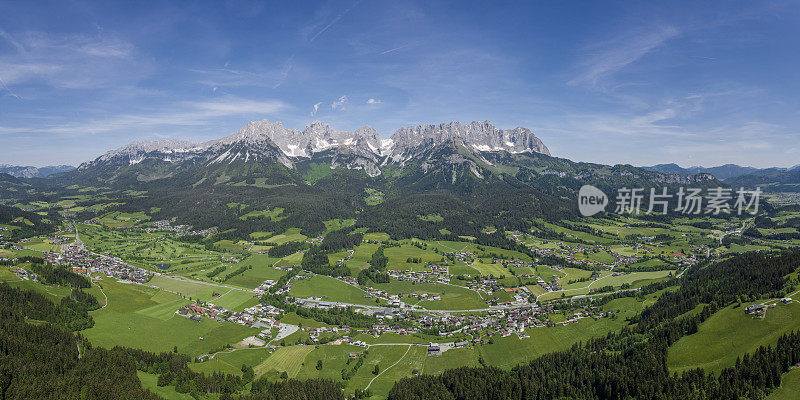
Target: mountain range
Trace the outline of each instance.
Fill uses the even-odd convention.
[[[325,228],[324,222],[336,218],[357,218],[362,225],[393,234],[444,237],[451,231],[471,236],[480,235],[480,227],[500,224],[512,229],[522,229],[534,218],[560,220],[577,214],[576,195],[581,186],[590,183],[606,193],[615,193],[618,188],[676,186],[715,187],[721,184],[712,174],[681,175],[656,172],[624,164],[612,165],[578,162],[552,156],[546,145],[527,128],[499,129],[489,121],[468,123],[454,122],[403,127],[385,139],[369,126],[351,132],[341,131],[321,122],[313,122],[301,130],[286,128],[281,122],[252,121],[228,136],[201,142],[170,140],[133,142],[81,164],[77,169],[45,180],[23,180],[0,174],[0,194],[11,198],[36,197],[38,193],[71,192],[82,186],[116,191],[115,208],[128,211],[158,210],[154,218],[177,218],[191,225],[243,232],[254,229],[272,231],[298,227],[317,233]],[[252,211],[282,208],[288,217],[279,221],[241,219],[233,203]],[[369,206],[366,193],[380,193],[381,202]],[[440,216],[444,222],[433,224],[417,216]]]
[[[301,130],[287,128],[281,123],[264,120],[250,122],[234,133],[221,138],[203,142],[169,140],[155,141],[137,141],[108,152],[95,159],[82,164],[64,178],[84,183],[125,184],[159,181],[170,178],[178,184],[195,186],[210,183],[247,185],[256,178],[264,185],[309,182],[339,169],[362,171],[369,179],[394,182],[406,189],[412,188],[419,191],[442,189],[475,195],[479,192],[491,193],[488,187],[527,187],[547,186],[552,193],[569,187],[570,193],[560,193],[569,198],[572,188],[581,183],[590,183],[611,188],[618,184],[682,184],[714,180],[710,174],[682,175],[653,172],[627,165],[612,166],[577,162],[551,156],[547,146],[527,128],[499,129],[489,121],[468,123],[454,122],[398,128],[388,139],[383,139],[376,130],[368,126],[349,132],[336,130],[326,123],[314,122]]]
[[[530,130],[520,127],[508,130],[502,130],[495,127],[488,121],[465,124],[458,122],[435,125],[422,125],[398,129],[389,139],[383,139],[376,130],[368,126],[349,132],[335,130],[329,125],[315,121],[301,131],[284,127],[282,123],[264,120],[250,122],[237,132],[219,139],[203,142],[195,142],[171,140],[134,142],[112,151],[80,166],[79,171],[100,167],[123,167],[148,162],[180,164],[186,162],[210,164],[231,164],[238,162],[276,161],[292,169],[298,161],[325,155],[330,158],[330,166],[364,170],[370,176],[381,175],[381,167],[389,163],[404,164],[428,150],[446,143],[463,146],[475,152],[504,151],[511,153],[539,153],[549,155],[549,150]]]
[[[52,175],[60,173],[72,171],[76,167],[67,165],[58,165],[41,167],[8,165],[6,164],[0,164],[0,173],[5,173],[18,178],[46,178]]]
[[[653,171],[665,173],[678,174],[689,174],[708,173],[713,175],[718,179],[723,180],[756,173],[772,172],[776,173],[789,171],[800,168],[800,164],[794,166],[789,168],[766,168],[762,169],[751,167],[741,166],[734,164],[727,164],[719,166],[706,168],[701,166],[694,166],[685,168],[673,163],[667,164],[659,164],[651,166],[643,166],[642,168]]]

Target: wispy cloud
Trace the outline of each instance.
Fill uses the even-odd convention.
[[[644,33],[634,33],[619,37],[607,42],[597,44],[593,46],[593,54],[581,64],[582,73],[567,82],[570,86],[584,84],[592,86],[596,86],[601,79],[612,75],[640,59],[652,51],[658,48],[671,39],[680,35],[680,31],[673,27],[669,26],[660,28]]]
[[[293,54],[284,64],[284,66],[280,73],[278,81],[273,87],[273,89],[277,89],[279,87],[285,82],[294,66],[294,59],[295,55]]]
[[[17,51],[24,51],[24,46],[3,29],[0,29],[0,38],[2,38],[14,47],[15,47]]]
[[[379,53],[379,55],[383,55],[387,54],[400,50],[409,46],[411,44],[406,44],[404,45],[386,50]]]
[[[8,87],[4,81],[0,78],[0,85],[7,91],[10,96],[14,97],[19,100],[21,100],[23,99],[19,96]]]
[[[354,8],[362,1],[358,0],[349,7],[340,13],[335,16],[330,22],[326,24],[310,38],[309,42],[312,42],[329,29],[336,24]]]
[[[371,105],[376,105],[384,103],[379,99],[371,98],[366,101],[366,104]]]
[[[311,117],[315,116],[318,111],[320,106],[324,103],[320,102],[318,102],[313,105],[313,109],[310,114]]]
[[[349,102],[348,96],[344,95],[343,95],[331,104],[331,109],[336,110],[344,110]]]
[[[230,62],[226,62],[222,68],[192,68],[187,71],[197,75],[197,83],[214,88],[227,87],[262,87],[275,89],[284,84],[295,65],[295,56],[291,55],[283,64],[280,68],[268,69],[257,68],[253,69],[231,68]]]
[[[140,134],[156,128],[166,132],[183,127],[203,126],[220,118],[232,116],[245,116],[264,117],[288,109],[289,105],[279,100],[253,100],[234,97],[226,97],[212,101],[181,102],[171,106],[172,110],[146,113],[130,114],[120,114],[98,119],[88,118],[81,121],[70,121],[30,126],[0,126],[0,134],[15,134],[52,133],[73,136],[111,132],[129,132],[136,131]]]
[[[28,84],[40,84],[63,88],[93,88],[106,86],[114,82],[135,80],[146,70],[134,58],[134,47],[131,43],[112,37],[100,35],[93,36],[83,35],[61,35],[55,36],[40,32],[27,32],[22,34],[12,35],[6,31],[0,31],[0,38],[12,45],[15,50],[0,56],[0,78],[4,81],[7,88],[13,85]]]

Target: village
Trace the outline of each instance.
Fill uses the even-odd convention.
[[[83,275],[90,276],[95,273],[113,277],[119,279],[142,283],[148,282],[153,275],[152,272],[126,263],[116,257],[96,254],[89,251],[82,244],[76,243],[65,245],[61,245],[61,253],[51,252],[44,252],[44,259],[49,262],[56,265],[66,264],[72,266],[73,272]]]

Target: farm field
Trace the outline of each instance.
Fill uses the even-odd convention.
[[[292,228],[281,234],[275,235],[266,239],[261,240],[279,245],[289,242],[301,242],[306,240],[308,238],[306,236],[299,233],[299,229]]]
[[[525,330],[531,338],[519,339],[515,334],[505,338],[497,337],[492,344],[478,346],[478,352],[484,359],[487,364],[505,369],[509,369],[515,366],[529,361],[547,353],[568,348],[574,344],[595,337],[601,336],[611,331],[616,330],[627,324],[624,320],[603,319],[596,321],[589,319],[582,319],[577,322],[563,326],[558,326],[551,328],[535,328]]]
[[[508,269],[501,264],[495,264],[479,262],[476,261],[469,266],[478,271],[482,275],[491,275],[495,277],[507,276],[511,275]]]
[[[800,393],[800,369],[796,368],[782,376],[781,386],[772,393],[766,397],[766,400],[793,400],[798,398],[798,393]]]
[[[668,365],[671,371],[681,371],[701,367],[709,371],[716,372],[735,363],[736,358],[755,350],[760,346],[774,344],[781,335],[800,328],[800,304],[794,302],[790,304],[781,304],[768,310],[765,318],[756,318],[745,314],[743,307],[734,308],[730,306],[717,312],[701,325],[697,333],[682,338],[672,345],[669,350]]]
[[[403,377],[411,376],[413,369],[421,370],[427,351],[424,347],[414,346],[374,346],[369,348],[369,354],[361,367],[348,383],[348,390],[368,387],[375,393],[387,393],[395,381]],[[380,375],[376,377],[373,373],[376,364],[380,371]]]
[[[413,293],[420,294],[424,293],[441,295],[442,300],[436,301],[420,301],[418,304],[423,307],[433,310],[453,310],[483,308],[487,306],[479,294],[468,289],[452,285],[448,285],[437,283],[429,283],[413,284],[409,282],[396,281],[384,284],[374,284],[375,288],[387,291],[390,294],[398,294],[407,295]]]
[[[296,346],[280,347],[271,355],[262,362],[253,367],[257,377],[270,373],[275,373],[286,372],[290,378],[296,377],[307,355],[314,350],[314,346],[306,346],[300,345]]]
[[[304,279],[294,282],[289,295],[300,298],[306,298],[314,296],[319,297],[323,297],[324,300],[356,304],[374,304],[374,300],[364,298],[365,292],[358,288],[333,278],[321,275],[316,275],[308,279]]]
[[[265,255],[252,255],[233,266],[236,268],[230,268],[217,276],[222,276],[237,269],[241,266],[246,266],[251,267],[241,274],[233,277],[224,282],[224,285],[237,286],[249,289],[253,289],[261,284],[266,280],[276,280],[282,276],[287,272],[273,267],[277,263],[278,259],[272,258]]]
[[[205,318],[198,322],[179,316],[174,312],[188,301],[174,294],[139,285],[119,283],[107,277],[100,282],[103,291],[108,298],[108,305],[102,309],[90,312],[95,321],[95,326],[82,332],[93,344],[110,348],[116,345],[122,345],[156,352],[171,351],[176,345],[180,352],[194,357],[227,344],[233,344],[248,336],[256,334],[258,330],[226,322],[218,322]]]

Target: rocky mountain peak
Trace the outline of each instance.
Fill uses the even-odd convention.
[[[400,128],[391,137],[394,143],[393,160],[405,160],[434,146],[449,143],[459,143],[480,152],[491,151],[505,151],[511,153],[539,153],[550,155],[549,150],[530,130],[522,127],[506,130],[496,128],[489,120],[481,122],[476,121],[465,125],[457,121],[435,125],[422,125]]]

